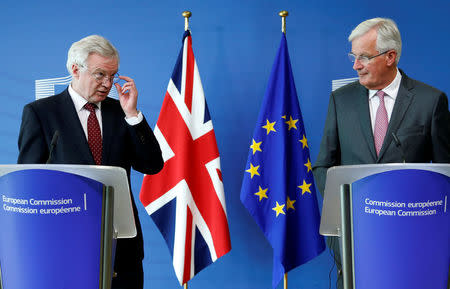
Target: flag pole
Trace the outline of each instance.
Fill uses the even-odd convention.
[[[282,20],[282,27],[281,31],[285,34],[286,34],[286,18],[289,14],[288,11],[284,10],[279,12],[279,16],[281,16]]]
[[[192,13],[189,11],[185,11],[181,13],[183,14],[182,15],[185,19],[185,30],[186,32],[189,28],[189,18],[191,17]],[[188,282],[187,282],[185,283],[184,284],[184,289],[188,289]]]
[[[185,17],[185,30],[186,32],[189,28],[189,18],[191,17],[192,13],[189,11],[184,11],[182,14],[183,17]]]
[[[279,12],[279,16],[281,17],[282,21],[282,25],[281,29],[282,33],[286,34],[286,18],[289,14],[288,11],[284,10],[283,10]],[[284,289],[288,289],[288,275],[286,272],[284,275]]]
[[[181,13],[183,14],[182,15],[185,19],[185,31],[188,31],[189,27],[189,18],[191,17],[192,13],[189,11],[185,11]],[[187,282],[185,283],[184,284],[184,289],[188,289],[188,282]]]

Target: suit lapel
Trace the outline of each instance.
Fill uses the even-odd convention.
[[[74,150],[74,154],[80,159],[80,163],[85,164],[95,164],[94,160],[87,141],[86,136],[81,125],[79,118],[72,100],[67,90],[65,90],[62,95],[60,99],[61,115],[60,119],[61,119],[63,123],[63,127],[64,131],[71,132],[66,135],[70,136],[70,143],[72,144],[71,148]]]
[[[378,163],[383,156],[393,139],[392,133],[396,134],[399,127],[412,100],[414,94],[410,90],[412,89],[412,85],[407,76],[402,72],[402,79],[394,106],[390,121],[389,122],[388,129],[377,161]]]
[[[359,120],[362,134],[371,154],[373,161],[376,160],[376,154],[374,144],[374,139],[373,135],[369,109],[368,96],[368,90],[363,86],[359,84],[359,90],[357,100],[358,100],[357,105],[357,110],[359,114]]]
[[[109,160],[110,150],[112,142],[112,138],[114,134],[114,115],[113,111],[111,107],[111,102],[106,99],[102,103],[101,111],[102,115],[102,127],[103,131],[102,140],[102,164],[106,164]],[[110,145],[104,145],[108,143]]]

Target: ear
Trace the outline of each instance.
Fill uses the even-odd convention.
[[[72,69],[72,74],[73,78],[77,78],[78,79],[80,75],[80,71],[81,72],[79,67],[77,66],[79,65],[73,64],[72,63],[71,71]]]
[[[397,52],[394,50],[390,50],[386,55],[386,62],[387,66],[391,66],[395,65],[396,55],[397,57]]]

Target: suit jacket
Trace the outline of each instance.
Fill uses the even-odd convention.
[[[315,179],[319,189],[323,194],[326,178],[326,172],[329,167],[340,165],[371,164],[380,163],[402,163],[404,159],[408,162],[425,163],[429,162],[450,163],[450,119],[447,96],[442,92],[423,83],[410,78],[401,71],[402,79],[382,148],[378,157],[375,150],[374,140],[370,117],[368,95],[368,90],[357,81],[347,85],[331,93],[326,122],[318,157],[313,169]],[[394,133],[402,144],[398,147],[392,135]]]
[[[60,94],[35,101],[26,105],[23,110],[21,127],[18,141],[19,151],[18,163],[45,163],[49,156],[50,146],[55,131],[59,131],[59,137],[52,153],[51,162],[59,164],[76,164],[95,165],[87,140],[71,97],[67,89]],[[107,98],[102,102],[101,108],[103,135],[102,164],[121,167],[125,169],[129,180],[131,167],[145,174],[155,174],[163,168],[163,162],[159,145],[145,119],[137,125],[131,127],[124,119],[125,115],[118,100]],[[143,248],[142,233],[133,196],[132,201],[138,234],[137,238],[129,239],[121,239],[117,244],[115,268],[119,270],[143,259]]]

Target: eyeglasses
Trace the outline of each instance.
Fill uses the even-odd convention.
[[[351,62],[353,63],[357,60],[363,65],[365,65],[372,59],[382,55],[385,54],[391,50],[386,50],[388,51],[385,51],[376,55],[372,56],[356,55],[350,52],[349,54],[348,52],[348,56]]]
[[[114,84],[119,82],[120,81],[119,74],[117,73],[114,74],[109,76],[104,72],[102,71],[94,71],[93,73],[89,72],[94,78],[98,83],[103,83],[107,80],[113,83]]]
[[[97,70],[93,72],[90,72],[86,67],[86,69],[91,75],[98,83],[104,83],[105,81],[109,81],[113,84],[117,83],[121,80],[118,73],[116,73],[112,75],[107,75],[107,73],[101,70]],[[78,66],[83,67],[85,67],[86,66],[80,65]]]

